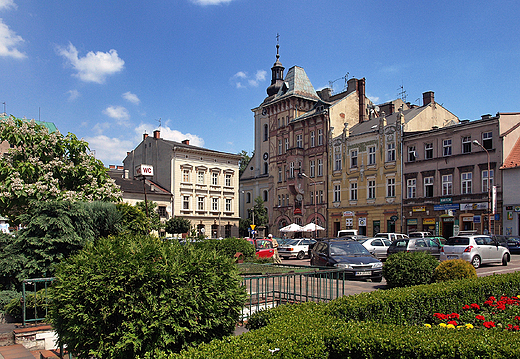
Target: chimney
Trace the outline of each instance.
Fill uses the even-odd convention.
[[[144,133],[143,136],[143,140],[145,140],[148,136],[148,134]]]
[[[117,168],[117,170],[123,170],[124,168],[124,166],[118,165]]]
[[[189,139],[186,139],[182,141],[182,144],[189,145]]]
[[[366,114],[365,95],[365,78],[361,79],[357,81],[357,86],[359,97],[359,123],[365,122],[366,118]]]
[[[109,165],[109,169],[116,169],[116,166],[114,165]]]
[[[390,103],[389,106],[389,115],[393,114],[395,111],[395,105],[394,103]]]
[[[160,130],[155,130],[153,133],[154,140],[155,139],[160,139]]]
[[[347,92],[348,94],[352,92],[357,90],[358,88],[357,89],[358,84],[358,80],[354,78],[352,78],[347,81]]]
[[[434,103],[434,93],[433,91],[430,91],[423,93],[423,106],[425,106],[431,103]]]

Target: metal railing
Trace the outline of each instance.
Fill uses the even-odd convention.
[[[24,327],[28,322],[37,322],[44,321],[48,313],[48,292],[47,294],[48,287],[56,278],[35,278],[33,279],[27,279],[22,282],[22,301],[23,323]],[[33,318],[28,318],[28,304],[31,306],[30,311],[33,311]],[[32,286],[33,288],[31,296],[28,295],[27,286]],[[40,289],[44,293],[39,293]],[[32,303],[27,303],[31,299]],[[45,315],[41,314],[45,313]]]
[[[305,302],[309,301],[320,302],[327,302],[342,296],[346,295],[346,281],[340,269],[331,269],[309,268],[309,271],[297,273],[293,272],[276,274],[254,275],[243,276],[243,285],[247,288],[248,300],[242,311],[240,321],[246,321],[250,315],[257,311],[272,308],[282,304]]]

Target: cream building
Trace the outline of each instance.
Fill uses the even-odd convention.
[[[167,210],[170,216],[179,216],[189,220],[199,233],[211,238],[226,237],[238,237],[239,217],[239,164],[240,156],[233,154],[215,151],[190,145],[188,139],[181,143],[160,138],[160,131],[155,130],[152,137],[145,134],[142,141],[133,151],[129,152],[123,161],[124,167],[131,179],[135,176],[135,167],[142,164],[153,166],[154,173],[151,180],[172,194],[172,204]]]

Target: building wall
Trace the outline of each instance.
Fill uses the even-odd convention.
[[[513,168],[502,170],[503,182],[503,204],[502,213],[504,220],[503,222],[505,235],[511,235],[520,236],[520,181],[517,180],[520,176],[520,167]]]

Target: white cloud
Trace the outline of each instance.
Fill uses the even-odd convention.
[[[93,128],[94,131],[99,135],[100,135],[105,132],[105,130],[109,129],[111,126],[111,124],[107,122],[103,122],[105,123],[97,123]]]
[[[267,72],[264,70],[257,70],[256,74],[251,78],[246,72],[240,71],[233,75],[230,82],[233,82],[236,88],[248,88],[245,86],[243,81],[246,81],[249,87],[258,87],[260,82],[266,81]]]
[[[140,100],[137,95],[134,94],[130,92],[127,92],[123,94],[122,97],[128,101],[136,105],[140,104]]]
[[[107,76],[117,73],[123,70],[125,62],[120,58],[119,58],[116,50],[112,49],[107,53],[105,52],[88,52],[86,56],[81,58],[78,55],[77,49],[70,42],[67,48],[58,46],[57,49],[58,54],[66,58],[77,72],[78,73],[74,75],[78,77],[83,81],[88,82],[93,82],[101,84],[105,82]]]
[[[2,10],[12,8],[17,8],[17,6],[14,2],[13,0],[0,0],[0,10]]]
[[[206,6],[209,5],[218,5],[228,3],[232,1],[233,0],[192,0],[192,2],[198,5]]]
[[[174,130],[166,126],[167,127],[162,126],[160,129],[160,136],[162,139],[175,141],[177,142],[181,142],[185,140],[189,140],[190,144],[195,146],[202,147],[204,146],[204,140],[199,136],[188,133],[184,134],[177,130]],[[157,127],[151,124],[140,124],[135,130],[137,143],[141,142],[145,132],[151,136],[153,132]]]
[[[110,106],[103,110],[103,113],[112,118],[116,119],[117,123],[120,125],[126,125],[130,117],[128,110],[125,107],[121,106]]]
[[[371,100],[374,103],[379,103],[380,98],[376,96],[372,96],[368,94],[367,93],[367,98]]]
[[[73,89],[75,90],[71,90],[66,93],[67,94],[69,95],[68,101],[70,101],[71,102],[76,100],[81,95],[78,90]]]
[[[95,151],[95,157],[103,162],[107,166],[111,164],[120,164],[126,156],[127,152],[132,150],[135,147],[133,141],[129,140],[121,140],[117,138],[110,138],[104,135],[98,135],[100,136],[88,137],[84,139],[89,143],[89,147],[91,151]]]
[[[19,59],[27,57],[26,55],[16,48],[17,46],[25,41],[22,37],[18,35],[7,26],[0,17],[0,56],[7,57],[11,57]]]

